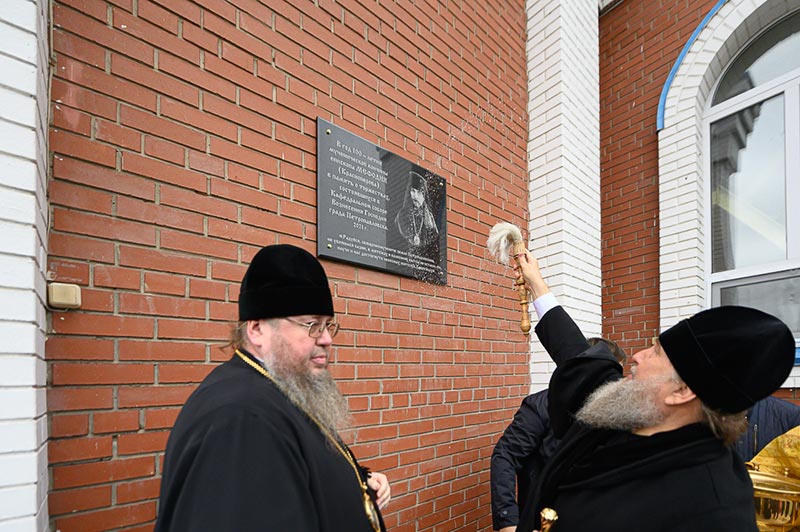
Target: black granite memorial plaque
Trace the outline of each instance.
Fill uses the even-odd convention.
[[[317,118],[318,256],[360,265],[438,284],[447,284],[446,180],[325,120]]]

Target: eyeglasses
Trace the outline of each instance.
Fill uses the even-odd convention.
[[[339,330],[340,326],[338,322],[312,321],[305,322],[296,320],[292,318],[286,317],[284,319],[296,325],[304,327],[308,329],[308,336],[315,339],[320,337],[326,329],[332,338],[335,337]]]

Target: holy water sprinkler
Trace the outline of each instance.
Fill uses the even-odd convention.
[[[492,256],[503,264],[509,265],[512,255],[516,264],[514,268],[517,272],[520,272],[518,255],[524,252],[525,245],[520,228],[513,224],[505,222],[495,224],[490,231],[487,242],[487,246]],[[527,335],[531,327],[528,309],[528,291],[521,273],[515,283],[518,292],[521,311],[520,327],[523,333]]]

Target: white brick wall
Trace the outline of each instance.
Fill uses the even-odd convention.
[[[3,0],[0,4],[0,146],[0,335],[3,339],[0,349],[0,499],[0,531],[45,531],[48,527],[47,504],[47,475],[46,367],[44,361],[45,299],[46,219],[47,118],[49,106],[48,65],[49,54],[47,17],[49,8],[46,0]]]
[[[797,8],[797,3],[783,0],[732,0],[725,3],[700,33],[680,64],[666,97],[664,109],[664,127],[659,134],[661,328],[665,328],[707,306],[706,293],[708,289],[705,250],[706,198],[704,167],[703,111],[715,82],[725,67],[751,37],[783,15]],[[785,387],[800,387],[800,371],[795,367]]]
[[[528,0],[527,42],[529,134],[528,149],[529,161],[530,247],[536,254],[550,287],[587,335],[599,335],[601,331],[601,301],[599,159],[599,68],[598,3],[564,0]],[[546,387],[554,366],[539,343],[534,339],[531,363],[532,391]]]

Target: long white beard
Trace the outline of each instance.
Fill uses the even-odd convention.
[[[584,405],[578,412],[576,416],[577,420],[592,427],[598,428],[630,431],[654,426],[663,421],[665,417],[664,412],[659,408],[658,399],[659,388],[663,382],[658,380],[642,380],[624,379],[607,383],[598,388],[589,396]]]

